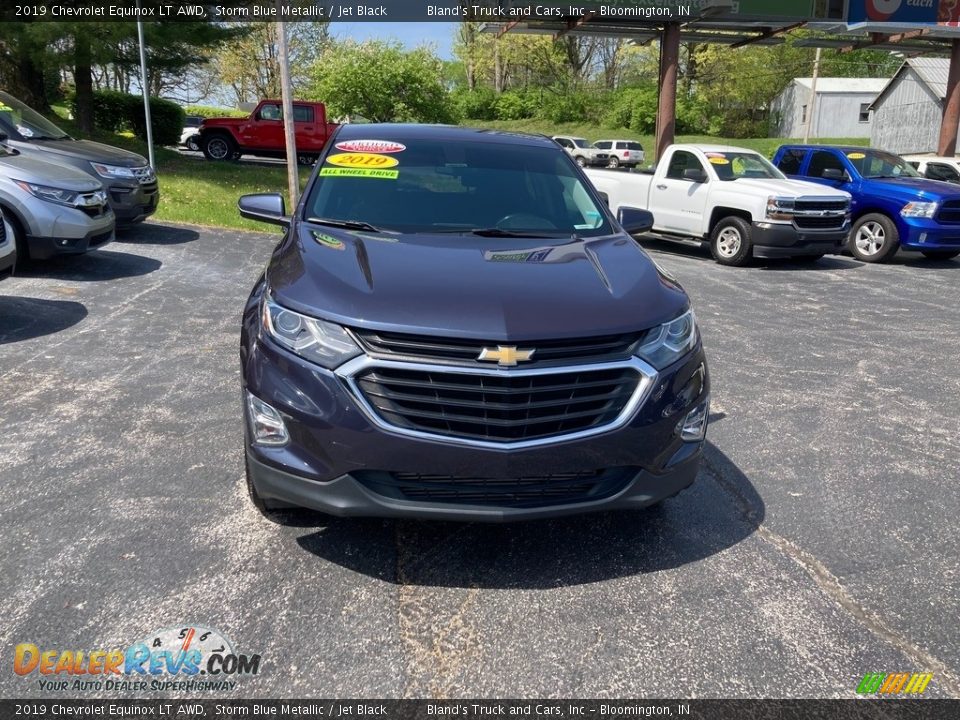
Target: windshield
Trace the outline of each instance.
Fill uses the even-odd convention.
[[[706,156],[720,180],[731,181],[743,178],[778,179],[786,179],[786,176],[762,156],[756,153],[744,152],[705,152]]]
[[[583,138],[572,138],[572,141],[575,146],[582,148],[586,148],[590,147],[589,143]]]
[[[465,233],[496,230],[515,235],[527,232],[539,237],[601,236],[612,232],[604,212],[596,205],[570,157],[558,148],[457,140],[405,140],[398,142],[381,138],[374,140],[343,141],[340,146],[388,147],[387,152],[332,152],[325,159],[305,204],[305,218],[367,223],[379,229],[404,233]]]
[[[900,157],[886,152],[873,150],[847,152],[847,158],[861,176],[865,178],[881,178],[912,177],[917,178],[921,176],[910,164]]]
[[[61,139],[69,136],[45,118],[12,96],[0,90],[0,129],[13,137],[19,137],[25,139]]]

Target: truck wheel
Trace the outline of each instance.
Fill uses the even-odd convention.
[[[226,135],[218,133],[201,139],[201,148],[205,157],[209,160],[223,161],[232,159],[236,151],[236,145],[232,138]]]
[[[960,251],[942,251],[926,250],[921,252],[926,258],[934,260],[950,260],[960,255]]]
[[[314,165],[317,159],[317,155],[303,154],[299,154],[297,157],[297,161],[300,166],[310,166]]]
[[[617,157],[611,156],[608,160],[607,167],[611,169],[616,169],[620,167],[620,163]]]
[[[853,256],[857,259],[867,263],[883,262],[892,257],[896,252],[900,244],[898,232],[894,223],[887,216],[877,213],[865,215],[858,220],[851,231],[848,248]]]
[[[717,262],[723,265],[736,266],[743,266],[752,258],[751,226],[745,219],[735,216],[730,216],[719,221],[711,233],[710,246],[712,255]]]
[[[580,168],[586,167],[587,163],[585,158],[582,156],[576,156],[575,161]]]

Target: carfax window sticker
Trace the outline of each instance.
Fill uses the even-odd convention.
[[[388,154],[402,152],[406,150],[406,146],[401,143],[383,140],[367,139],[357,139],[359,140],[343,141],[335,144],[335,149],[347,152],[362,152]]]

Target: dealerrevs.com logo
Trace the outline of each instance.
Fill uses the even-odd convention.
[[[42,648],[32,643],[21,643],[15,647],[13,670],[20,676],[36,679],[40,691],[115,691],[126,692],[149,691],[230,691],[236,687],[238,677],[257,675],[262,657],[258,654],[242,654],[235,651],[231,642],[219,631],[195,624],[159,630],[122,649],[68,650]]]

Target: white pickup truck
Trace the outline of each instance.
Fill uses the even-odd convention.
[[[709,244],[714,258],[724,265],[744,265],[752,257],[800,257],[811,260],[843,251],[850,228],[850,194],[821,185],[789,179],[761,155],[749,149],[724,146],[696,145],[671,145],[652,174],[595,169],[585,171],[597,190],[606,196],[610,209],[616,213],[622,206],[649,210],[654,216],[654,234],[668,239],[691,240]]]

